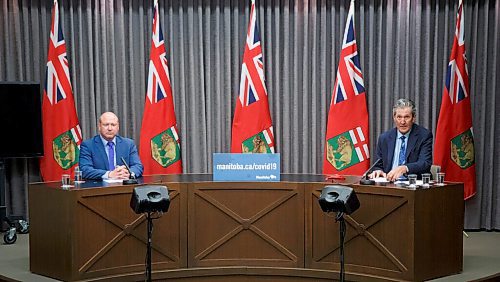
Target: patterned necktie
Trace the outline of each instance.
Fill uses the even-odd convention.
[[[406,147],[405,142],[406,137],[404,136],[402,136],[400,137],[401,141],[401,147],[400,147],[398,163],[399,166],[405,164]]]
[[[114,143],[110,141],[107,143],[108,151],[108,157],[109,171],[113,171],[115,169],[114,160]]]

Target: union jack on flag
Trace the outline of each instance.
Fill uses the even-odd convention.
[[[451,52],[450,61],[448,65],[445,81],[445,86],[448,91],[449,98],[452,104],[456,104],[469,96],[469,83],[467,67],[467,63],[464,40],[464,18],[462,14],[463,5],[459,5],[459,10],[457,14],[457,20],[458,24],[455,33],[455,38],[457,38],[457,44],[454,44]]]
[[[46,81],[44,91],[52,105],[56,104],[62,100],[67,98],[68,93],[72,94],[72,90],[69,73],[69,65],[66,56],[66,46],[59,20],[59,16],[57,0],[55,0],[54,3],[52,15],[52,22],[50,34],[48,55],[46,67]]]
[[[166,58],[166,52],[163,34],[159,22],[158,2],[155,0],[154,5],[154,12],[152,38],[148,76],[147,95],[148,98],[151,103],[157,103],[171,94],[171,87],[168,66],[168,62]]]
[[[267,95],[267,91],[265,85],[263,60],[261,44],[258,27],[256,23],[255,1],[252,1],[250,16],[250,22],[249,22],[243,59],[241,77],[240,81],[239,100],[242,106],[247,106],[261,99],[260,95]]]
[[[351,4],[348,15],[347,22],[344,34],[341,53],[340,54],[339,64],[334,85],[334,98],[331,103],[336,104],[348,99],[350,95],[358,95],[365,92],[363,80],[363,76],[361,71],[359,55],[357,50],[357,46],[354,29],[354,5]]]

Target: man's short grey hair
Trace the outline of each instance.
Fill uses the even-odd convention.
[[[404,98],[402,98],[397,100],[393,107],[393,115],[395,114],[397,109],[407,108],[407,107],[411,108],[412,114],[414,116],[416,116],[416,108],[415,104],[412,100]]]

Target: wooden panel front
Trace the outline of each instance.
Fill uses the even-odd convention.
[[[347,233],[345,241],[345,260],[346,278],[355,280],[392,279],[408,281],[421,281],[461,272],[462,265],[463,194],[463,188],[455,183],[442,187],[432,187],[428,189],[411,190],[403,188],[375,186],[352,185],[360,202],[360,208],[351,215],[345,217],[347,225]],[[340,250],[339,223],[335,222],[334,216],[323,213],[317,202],[324,184],[316,184],[306,187],[306,264],[306,268],[340,271]]]
[[[289,183],[198,183],[190,185],[188,208],[190,214],[189,225],[189,267],[227,266],[234,265],[304,267],[304,220],[303,213],[304,205],[302,184]]]
[[[84,191],[79,194],[76,207],[76,215],[79,219],[76,223],[76,233],[80,235],[75,246],[75,254],[78,276],[84,278],[103,276],[127,272],[139,272],[144,270],[144,263],[146,254],[147,234],[147,222],[145,214],[136,215],[130,207],[131,189],[116,191],[114,188],[97,193],[93,191]],[[181,268],[186,267],[186,255],[185,250],[186,239],[184,235],[186,231],[185,212],[181,207],[186,205],[181,204],[180,184],[172,184],[168,186],[171,203],[168,212],[164,214],[158,219],[153,220],[154,229],[152,236],[152,264],[153,270]]]
[[[188,174],[169,181],[162,178],[151,179],[149,183],[160,181],[169,188],[171,200],[169,211],[153,223],[153,278],[172,281],[250,281],[254,279],[274,281],[327,281],[337,277],[340,269],[339,226],[333,216],[323,213],[318,204],[319,194],[326,184],[313,180],[301,182],[298,176],[292,182],[262,183],[232,183],[207,181],[205,175],[196,176],[199,182],[193,182]],[[345,246],[346,278],[350,280],[381,281],[387,280],[420,281],[460,272],[462,268],[463,184],[449,184],[445,186],[419,190],[350,184],[355,190],[361,204],[361,208],[346,218],[347,232]],[[135,281],[144,279],[146,248],[146,221],[144,215],[136,215],[129,206],[133,186],[91,187],[66,191],[59,188],[57,183],[30,183],[29,196],[30,220],[30,268],[32,272],[66,281],[110,279],[116,281]]]
[[[355,191],[361,204],[359,209],[351,215],[345,215],[347,229],[345,241],[345,261],[346,273],[361,273],[368,276],[397,278],[409,280],[411,278],[413,261],[412,247],[413,237],[412,226],[413,218],[412,207],[414,203],[412,191],[391,189],[375,187],[356,187]],[[306,193],[308,201],[306,205],[306,215],[308,228],[306,244],[306,268],[316,268],[340,271],[340,248],[339,223],[335,221],[335,214],[324,214],[317,201],[324,186],[320,184],[311,186]]]
[[[93,278],[126,273],[143,272],[147,247],[147,221],[144,214],[136,215],[130,207],[130,202],[133,186],[125,186],[79,189],[65,191],[42,183],[30,185],[30,219],[35,228],[30,231],[30,267],[32,272],[67,281]],[[152,254],[153,270],[176,269],[187,267],[187,248],[186,195],[182,191],[183,184],[170,184],[168,188],[171,202],[168,212],[152,222],[154,226],[152,241]]]

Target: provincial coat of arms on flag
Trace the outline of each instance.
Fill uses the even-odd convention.
[[[151,150],[152,158],[160,165],[165,168],[176,162],[180,159],[180,152],[179,139],[174,126],[168,129],[155,136],[151,140]]]
[[[267,130],[265,130],[247,139],[242,142],[242,153],[274,153],[274,146],[271,138]],[[272,126],[270,130],[272,131]]]
[[[77,143],[78,139],[73,135],[72,130],[68,130],[60,135],[53,139],[52,143],[53,155],[54,159],[59,166],[64,170],[71,168],[74,165],[78,163],[79,157],[79,148]]]
[[[451,158],[460,168],[465,169],[471,166],[475,163],[474,152],[474,143],[472,131],[473,130],[469,129],[464,132],[451,139],[451,143],[450,145],[451,149],[450,156]]]
[[[361,162],[365,160],[365,159],[361,150],[362,149],[367,151],[367,144],[358,141],[355,135],[354,130],[360,131],[361,130],[360,126],[355,129],[351,130],[342,133],[331,138],[327,140],[327,159],[329,163],[335,167],[339,172],[345,169]],[[361,141],[365,140],[358,140]]]

